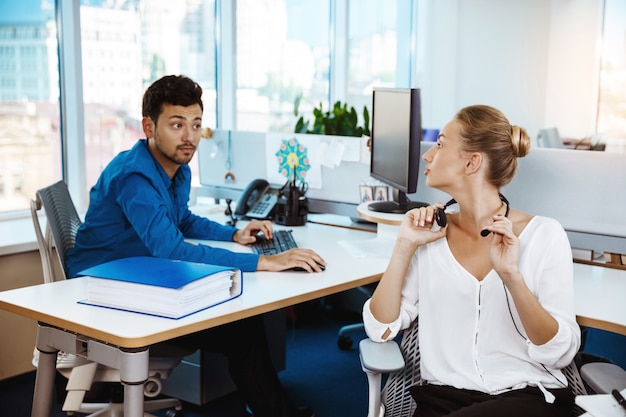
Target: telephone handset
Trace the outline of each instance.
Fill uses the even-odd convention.
[[[269,183],[263,179],[255,179],[250,183],[242,193],[235,210],[235,215],[242,217],[265,219],[270,218],[278,199],[277,191],[271,189]]]

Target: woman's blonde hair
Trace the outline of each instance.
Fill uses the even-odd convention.
[[[461,124],[461,141],[463,150],[467,152],[478,152],[483,154],[487,160],[487,180],[499,189],[510,182],[513,178],[517,169],[517,158],[526,156],[530,149],[530,138],[524,128],[511,125],[505,115],[497,109],[484,105],[474,105],[463,108],[455,115],[455,119]]]

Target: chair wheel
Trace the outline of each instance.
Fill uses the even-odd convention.
[[[166,411],[165,416],[166,417],[184,417],[182,410],[170,409]]]
[[[348,350],[352,347],[353,343],[353,339],[348,336],[342,335],[340,335],[337,342],[338,346],[341,350]]]

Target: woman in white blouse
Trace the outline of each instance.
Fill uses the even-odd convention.
[[[388,267],[370,300],[365,303],[363,313],[367,335],[375,341],[391,340],[415,319],[419,318],[421,373],[427,384],[411,389],[418,406],[415,416],[507,416],[568,416],[572,411],[573,397],[561,369],[571,362],[580,345],[580,332],[574,313],[572,256],[566,233],[556,220],[520,212],[500,193],[500,189],[512,180],[517,168],[517,158],[525,156],[530,149],[530,138],[522,127],[512,126],[500,111],[489,106],[477,105],[464,108],[443,128],[434,147],[424,154],[426,183],[455,198],[447,203],[412,210],[406,214],[399,231]],[[449,206],[458,208],[454,213],[440,215]]]

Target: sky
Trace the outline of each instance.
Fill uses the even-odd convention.
[[[41,22],[43,18],[42,7],[42,3],[52,13],[54,4],[54,0],[21,0],[17,1],[13,0],[0,0],[0,24],[13,23],[26,23]]]

